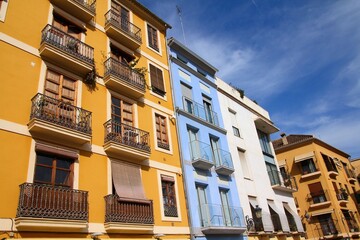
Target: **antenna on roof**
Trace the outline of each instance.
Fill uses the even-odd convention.
[[[180,7],[177,5],[176,6],[177,12],[179,16],[181,26],[184,40],[184,44],[187,45],[186,42],[184,29],[182,20],[181,13],[182,12]]]

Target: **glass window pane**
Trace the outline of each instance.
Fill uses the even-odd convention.
[[[35,183],[40,183],[38,182],[44,183],[48,183],[50,184],[51,182],[52,168],[40,166],[36,166],[34,180]]]
[[[71,160],[61,159],[60,158],[57,162],[56,166],[57,168],[70,169],[72,162]]]
[[[36,163],[39,164],[49,166],[51,167],[53,163],[51,162],[53,162],[53,158],[52,156],[41,153],[42,154],[38,154],[37,157]]]
[[[56,170],[55,185],[68,185],[69,181],[67,180],[69,180],[70,172],[68,171],[60,170]]]

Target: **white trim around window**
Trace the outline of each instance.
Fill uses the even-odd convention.
[[[169,115],[166,114],[155,109],[152,109],[153,130],[153,141],[155,150],[170,154],[173,154],[172,141],[172,139],[170,129],[170,122]],[[166,127],[168,140],[169,146],[169,150],[164,149],[157,146],[157,140],[156,127],[156,123],[155,114],[161,115],[161,116],[165,117],[166,121]]]
[[[156,53],[160,55],[161,57],[162,55],[161,40],[160,35],[160,31],[155,27],[153,25],[146,21],[144,21],[144,25],[146,40],[146,44],[147,48]],[[157,34],[157,38],[159,51],[156,50],[151,47],[150,48],[148,37],[148,25],[155,29],[156,29]]]
[[[159,170],[157,170],[158,187],[160,203],[161,219],[164,221],[174,221],[178,222],[182,221],[180,205],[179,200],[179,195],[177,179],[177,174],[163,171]],[[164,215],[164,206],[162,192],[162,182],[161,175],[172,177],[174,180],[174,185],[176,197],[176,204],[178,216],[176,217],[169,217]]]
[[[3,1],[1,2],[0,11],[0,20],[1,22],[5,22],[5,19],[8,6],[10,0],[6,0],[8,1]]]

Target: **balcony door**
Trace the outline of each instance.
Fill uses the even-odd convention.
[[[210,219],[208,206],[207,203],[206,190],[206,186],[198,185],[196,185],[197,194],[198,196],[199,212],[201,223],[201,224],[203,227],[211,225]]]
[[[186,85],[182,83],[181,84],[181,90],[183,98],[183,107],[185,111],[191,114],[194,114],[194,109],[192,99],[192,89]]]
[[[220,189],[219,191],[221,199],[222,209],[223,224],[226,226],[232,226],[231,215],[229,203],[228,196],[228,190],[224,189]]]
[[[216,165],[221,165],[222,161],[221,162],[220,148],[219,143],[219,139],[214,137],[210,137],[210,142],[211,146],[215,161]]]
[[[122,30],[126,31],[124,32],[129,32],[130,26],[129,27],[130,18],[130,14],[128,10],[116,2],[115,1],[111,1],[111,8],[115,16],[116,21],[120,24]]]
[[[198,130],[193,129],[189,128],[188,130],[189,140],[191,152],[192,160],[194,160],[201,157],[200,150],[200,148],[198,140]]]
[[[61,121],[62,123],[66,123],[70,124],[74,122],[76,113],[75,109],[76,101],[76,81],[66,76],[52,70],[48,69],[46,75],[44,90],[44,95],[50,98],[44,98],[42,105],[43,116],[50,119]]]
[[[206,120],[211,123],[214,123],[213,114],[212,108],[211,101],[209,98],[205,97],[203,97],[203,104],[205,112]]]
[[[119,98],[112,96],[111,97],[111,116],[112,122],[111,126],[112,126],[111,132],[116,135],[120,137],[121,136],[125,138],[120,138],[120,140],[134,140],[130,138],[136,137],[131,134],[133,130],[133,105]],[[126,135],[124,134],[128,134],[128,136]]]

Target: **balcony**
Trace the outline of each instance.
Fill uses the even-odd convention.
[[[143,76],[137,72],[133,70],[127,65],[116,60],[112,58],[108,58],[104,63],[105,67],[104,82],[106,86],[120,93],[137,99],[144,96],[145,90],[145,80]]]
[[[198,168],[204,170],[208,170],[214,166],[212,151],[211,146],[208,144],[195,140],[191,142],[190,143],[192,165],[196,168]]]
[[[150,158],[149,133],[140,129],[124,124],[112,120],[108,120],[104,125],[105,129],[105,140],[104,149],[107,154],[111,156],[117,157],[121,156],[121,157],[129,160],[140,161]]]
[[[88,22],[93,19],[96,13],[96,0],[51,0],[52,3],[57,6],[74,16],[78,18],[83,21]]]
[[[237,208],[228,206],[212,204],[204,204],[200,206],[201,219],[202,231],[205,234],[242,234],[246,229],[244,221],[242,208]]]
[[[307,198],[309,203],[309,207],[312,208],[326,208],[330,206],[331,204],[330,199],[326,190],[324,191],[315,192],[308,194]]]
[[[39,51],[42,58],[46,60],[62,67],[79,75],[84,76],[88,73],[93,70],[94,66],[94,49],[86,44],[66,33],[48,24],[42,31],[42,36],[41,43]]]
[[[59,143],[66,143],[70,145],[81,145],[85,143],[90,143],[92,130],[91,129],[91,120],[92,116],[91,112],[56,99],[55,99],[39,93],[32,98],[30,121],[28,124],[28,128],[31,134],[36,137],[47,140],[50,140]]]
[[[141,29],[136,26],[128,21],[128,19],[122,17],[117,13],[113,10],[109,10],[105,15],[105,30],[107,35],[125,46],[132,50],[138,49],[142,43],[141,34]]]
[[[15,222],[16,228],[25,231],[35,231],[39,230],[44,231],[65,231],[69,232],[76,231],[87,228],[88,218],[88,192],[61,187],[56,187],[48,185],[28,183],[20,184],[20,194],[17,212]]]
[[[216,126],[219,127],[219,123],[217,115],[217,113],[211,110],[206,108],[202,105],[196,102],[195,102],[191,99],[184,97],[183,98],[183,110],[189,114],[198,118],[206,122]]]
[[[107,232],[136,233],[153,233],[154,218],[153,209],[153,205],[152,201],[137,200],[137,199],[131,202],[127,201],[123,201],[118,195],[106,195],[105,198],[105,203],[106,207],[105,214],[105,228]]]
[[[296,181],[294,177],[292,177],[288,174],[286,174],[285,179],[281,174],[279,171],[273,170],[272,171],[268,171],[268,173],[272,187],[273,189],[288,192],[296,192],[298,188],[297,187]]]
[[[222,175],[229,176],[234,172],[234,166],[233,168],[232,158],[230,153],[221,149],[216,149],[213,151],[215,162],[215,170],[218,174]]]

